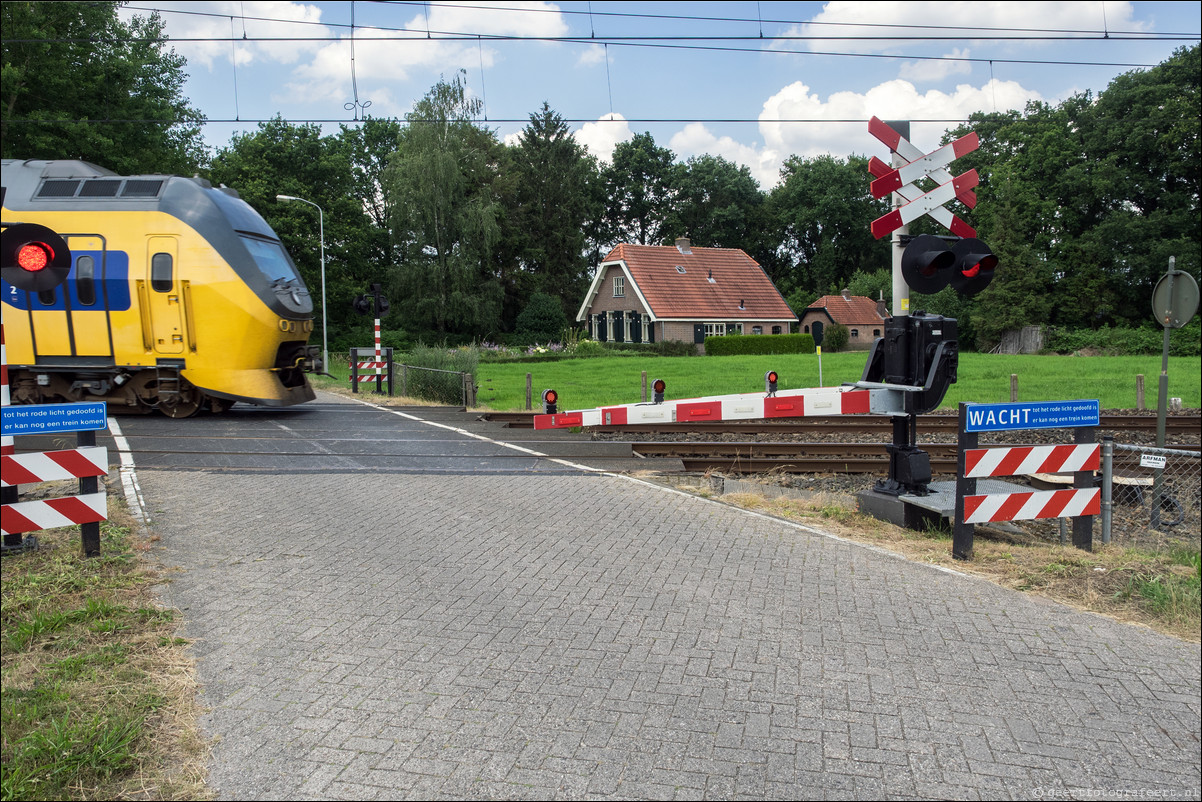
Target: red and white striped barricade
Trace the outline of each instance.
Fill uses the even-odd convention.
[[[1015,410],[1004,410],[1015,422],[973,431],[967,425],[969,404],[961,404],[958,469],[953,536],[953,555],[964,560],[971,556],[974,524],[978,524],[1047,518],[1073,518],[1073,544],[1087,550],[1092,549],[1092,516],[1101,514],[1101,488],[1095,485],[1095,472],[1101,468],[1101,445],[1093,442],[1098,413],[1096,402],[1049,402],[1043,405],[994,405],[1000,407],[1017,407],[1019,413],[1048,410],[1047,419],[1064,425],[1030,425],[1031,415],[1014,415]],[[1074,428],[1075,444],[978,447],[978,431],[1001,430],[1022,430],[1032,428]],[[1072,473],[1074,488],[1046,491],[1027,490],[984,494],[976,493],[976,479],[1048,473]],[[1093,405],[1080,420],[1072,418],[1072,405]]]
[[[383,393],[383,382],[387,381],[388,396],[393,396],[393,348],[389,347],[381,348],[378,339],[374,349],[351,349],[351,388],[356,394],[361,383],[376,381],[376,392]],[[363,358],[362,353],[370,351],[369,358]],[[380,331],[377,326],[377,338]]]
[[[610,406],[534,416],[534,428],[539,429],[709,421],[746,420],[853,414],[902,415],[902,395],[900,391],[882,388],[865,389],[854,386],[785,390],[772,393],[748,393]]]

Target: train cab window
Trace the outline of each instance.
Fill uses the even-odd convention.
[[[170,253],[157,253],[152,256],[151,263],[151,287],[158,292],[170,292],[173,286],[173,259]]]
[[[242,240],[253,258],[256,265],[269,282],[294,280],[299,281],[299,276],[294,266],[283,247],[277,242],[270,241],[246,236],[242,236]]]
[[[76,263],[76,288],[79,301],[82,305],[90,306],[96,304],[95,261],[92,256],[83,255],[79,257]]]

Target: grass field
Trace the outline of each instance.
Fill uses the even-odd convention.
[[[822,354],[820,371],[818,355],[701,357],[608,357],[537,363],[480,363],[477,378],[479,406],[500,411],[525,409],[526,374],[531,373],[533,400],[537,407],[543,389],[554,388],[559,392],[561,411],[636,402],[642,399],[642,372],[646,370],[648,383],[659,377],[667,383],[667,398],[684,398],[763,390],[763,373],[774,369],[780,374],[779,390],[836,385],[859,380],[867,356],[864,352]],[[1146,408],[1156,409],[1161,359],[1157,356],[1116,357],[1094,356],[997,355],[968,353],[960,355],[957,383],[951,386],[941,406],[954,409],[959,402],[982,403],[1010,402],[1011,374],[1017,375],[1018,401],[1098,399],[1104,409],[1136,408],[1137,375],[1144,375]],[[1186,408],[1202,407],[1202,359],[1195,357],[1173,357],[1169,366],[1169,397],[1181,397]]]

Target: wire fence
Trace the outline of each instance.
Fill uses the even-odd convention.
[[[1134,547],[1162,548],[1176,544],[1197,549],[1202,539],[1202,452],[1114,443],[1109,467],[1111,512],[1109,538],[1111,542]],[[1103,466],[1103,489],[1106,485],[1107,466]],[[1103,539],[1107,536],[1103,522]]]
[[[401,396],[450,405],[475,406],[475,383],[471,373],[392,363],[395,385]]]

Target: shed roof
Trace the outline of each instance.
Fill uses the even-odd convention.
[[[877,302],[865,296],[856,296],[828,295],[820,298],[804,310],[802,316],[811,311],[825,311],[833,321],[845,325],[879,325],[884,319],[877,311]]]

